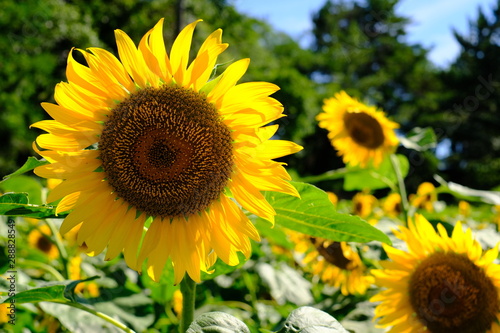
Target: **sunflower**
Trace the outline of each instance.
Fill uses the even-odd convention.
[[[50,238],[52,234],[50,228],[46,225],[42,225],[37,229],[33,229],[28,235],[28,242],[31,247],[37,249],[42,252],[46,254],[49,259],[55,259],[59,257],[59,252],[56,246]]]
[[[419,185],[417,189],[417,193],[410,195],[409,199],[412,206],[419,209],[423,209],[432,213],[434,209],[434,204],[437,200],[437,196],[436,189],[432,183],[428,182],[424,182]]]
[[[344,163],[348,163],[354,166],[359,165],[365,168],[371,161],[375,167],[380,164],[386,155],[394,151],[399,142],[395,134],[394,129],[399,128],[398,124],[387,119],[384,113],[373,106],[366,105],[351,97],[346,92],[342,91],[335,94],[333,98],[325,99],[322,112],[316,118],[321,128],[325,128],[328,132],[328,137],[333,145],[338,151],[338,155],[343,157]]]
[[[438,223],[437,232],[422,215],[417,214],[413,223],[409,222],[409,228],[401,227],[396,236],[407,243],[408,251],[382,245],[391,261],[381,262],[383,269],[372,270],[377,286],[388,288],[369,299],[373,302],[382,302],[375,308],[375,318],[380,318],[378,324],[382,327],[393,327],[387,332],[403,332],[407,333],[426,332],[443,333],[452,332],[469,333],[500,332],[500,265],[493,263],[498,255],[498,248],[494,248],[483,253],[480,244],[473,239],[471,229],[463,231],[461,223],[457,223],[450,238],[442,225]]]
[[[363,192],[359,192],[354,195],[352,199],[353,207],[353,213],[363,218],[365,218],[371,215],[378,202],[377,198],[370,194]]]
[[[392,217],[396,217],[400,215],[402,211],[402,202],[400,194],[396,193],[390,193],[385,199],[382,205],[383,210],[388,216]]]
[[[373,278],[366,267],[363,263],[357,251],[345,242],[337,242],[319,238],[312,237],[307,235],[295,232],[289,232],[289,236],[295,245],[295,251],[305,255],[301,261],[307,271],[314,275],[319,277],[325,283],[340,289],[341,293],[346,296],[352,294],[363,295],[367,289],[373,282]]]
[[[269,140],[277,131],[278,125],[263,126],[283,116],[283,106],[269,96],[279,89],[276,85],[265,82],[236,83],[248,69],[249,58],[234,62],[219,76],[210,80],[217,58],[229,46],[221,41],[222,30],[218,29],[206,38],[193,61],[188,62],[193,32],[200,20],[187,25],[176,38],[168,55],[164,44],[161,19],[141,40],[138,46],[121,30],[115,30],[119,59],[100,47],[77,51],[85,58],[87,65],[79,64],[73,57],[74,49],[69,53],[66,74],[69,82],[59,83],[54,90],[57,104],[41,103],[52,119],[31,125],[49,132],[38,136],[34,149],[51,163],[37,168],[34,172],[41,177],[63,179],[62,183],[50,192],[47,202],[59,201],[56,213],[71,211],[60,228],[63,234],[80,224],[77,240],[88,247],[89,254],[95,255],[107,248],[106,259],[112,259],[122,252],[129,267],[139,271],[145,266],[149,275],[157,282],[168,259],[173,263],[176,284],[187,274],[195,281],[200,282],[200,271],[207,271],[218,257],[231,266],[239,263],[237,252],[242,252],[248,257],[251,251],[250,239],[259,240],[259,234],[241,208],[272,222],[276,213],[260,191],[275,191],[298,196],[282,163],[272,160],[298,151],[303,148],[285,140]]]

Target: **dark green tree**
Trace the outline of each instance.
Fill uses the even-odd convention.
[[[37,135],[37,131],[28,129],[30,124],[44,118],[44,112],[40,106],[40,102],[52,100],[54,85],[63,79],[67,53],[72,46],[78,45],[84,48],[93,45],[103,45],[89,23],[91,18],[85,15],[76,7],[59,0],[49,0],[45,1],[29,0],[20,2],[0,0],[0,30],[0,47],[2,51],[0,55],[0,104],[2,108],[0,115],[0,139],[3,143],[0,147],[0,174],[4,175],[13,170],[25,161],[27,156],[32,155],[31,144]]]
[[[490,13],[485,13],[479,8],[476,20],[469,22],[469,31],[463,35],[454,30],[455,37],[461,48],[460,54],[448,70],[444,71],[442,76],[446,91],[443,95],[439,113],[426,118],[421,117],[420,121],[434,121],[442,130],[441,140],[449,139],[450,144],[450,155],[445,161],[445,171],[450,180],[475,188],[488,189],[500,185],[500,70],[498,63],[500,56],[500,0]]]

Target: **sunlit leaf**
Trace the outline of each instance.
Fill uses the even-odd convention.
[[[40,182],[33,177],[28,176],[24,175],[19,175],[5,180],[0,183],[0,191],[4,193],[11,192],[23,193],[27,193],[31,204],[42,204],[42,186]]]
[[[41,302],[38,306],[46,313],[56,318],[66,329],[63,331],[74,332],[88,332],[111,333],[123,333],[123,330],[122,330],[102,319],[79,309],[63,304],[48,302]]]
[[[429,127],[424,128],[416,127],[406,134],[406,136],[399,138],[402,145],[409,149],[413,149],[419,151],[424,151],[432,148],[436,148],[437,140],[435,133],[433,129]]]
[[[145,287],[150,290],[150,297],[156,302],[163,305],[167,304],[173,297],[175,290],[179,290],[179,286],[174,286],[174,273],[173,268],[171,264],[171,260],[168,261],[163,269],[159,283],[152,280],[147,273],[141,274],[140,278]],[[147,267],[145,263],[143,267],[143,272],[147,272]]]
[[[300,273],[284,263],[277,264],[275,268],[270,264],[265,262],[261,262],[256,265],[256,270],[263,281],[269,288],[271,295],[276,302],[281,305],[285,304],[287,301],[299,306],[301,305],[312,304],[314,301],[311,291],[311,282],[307,280],[303,277],[303,272]]]
[[[500,192],[496,191],[492,191],[478,190],[474,189],[452,182],[447,182],[441,177],[435,174],[434,178],[441,184],[439,191],[449,193],[460,199],[463,199],[469,201],[485,202],[486,203],[496,205],[500,205]]]
[[[234,266],[230,266],[225,263],[220,259],[218,259],[215,263],[209,270],[214,272],[212,274],[208,274],[204,272],[201,272],[201,279],[204,280],[209,280],[213,279],[219,275],[228,274],[240,268],[244,265],[247,259],[246,260],[245,256],[240,252],[237,253],[240,262],[238,265]]]
[[[344,190],[349,191],[371,189],[369,190],[381,189],[389,187],[396,187],[397,181],[396,175],[389,157],[387,156],[377,168],[373,167],[368,167],[364,169],[357,167],[348,167],[352,171],[345,175],[344,186]],[[409,163],[407,158],[402,155],[397,155],[398,162],[403,179],[408,174],[409,168]]]
[[[326,333],[349,333],[335,318],[320,310],[312,307],[304,306],[292,311],[286,320],[282,329],[276,333],[315,333],[319,332]]]
[[[276,211],[275,221],[282,226],[292,230],[313,236],[325,238],[336,241],[359,242],[379,241],[390,244],[389,238],[382,232],[358,217],[346,214],[337,213],[334,206],[330,201],[326,192],[312,185],[304,183],[292,182],[300,194],[301,198],[297,198],[289,195],[277,192],[266,192],[266,198]]]
[[[98,276],[94,276],[89,278],[81,280],[71,280],[54,283],[49,286],[35,288],[20,292],[13,296],[6,299],[3,303],[8,303],[12,300],[19,304],[24,303],[35,303],[44,301],[64,303],[75,301],[75,297],[74,290],[79,282],[83,282],[90,281],[98,278]]]
[[[38,158],[32,157],[28,157],[27,161],[19,169],[12,173],[3,177],[3,180],[0,181],[0,183],[12,177],[23,174],[34,169],[35,168],[42,165],[48,164],[49,162],[43,159],[41,160],[36,159]]]
[[[236,333],[250,333],[250,331],[246,325],[241,321],[235,317],[229,314],[222,312],[209,312],[201,315],[194,320],[188,328],[187,333],[225,333],[229,332]]]
[[[0,198],[0,215],[11,216],[21,216],[35,218],[39,219],[52,218],[61,218],[66,216],[66,213],[56,215],[55,210],[56,206],[44,205],[33,205],[28,203],[28,193],[4,193]]]

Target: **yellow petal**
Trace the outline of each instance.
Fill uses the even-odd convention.
[[[260,217],[266,219],[272,223],[274,223],[274,217],[276,214],[275,210],[269,204],[264,197],[256,187],[244,178],[241,174],[235,173],[230,184],[230,188],[231,192],[235,197],[236,199],[244,208]]]
[[[241,79],[248,67],[251,59],[242,59],[231,64],[223,73],[221,78],[216,85],[210,92],[207,97],[207,100],[215,104],[217,108],[220,108],[222,99],[229,89],[235,86],[236,82]]]
[[[269,140],[264,142],[256,148],[258,158],[263,159],[273,159],[292,154],[297,152],[303,149],[303,147],[294,143],[290,141],[280,140]]]
[[[129,36],[124,32],[118,29],[115,32],[115,36],[120,59],[124,67],[137,85],[141,88],[146,88],[148,82],[154,82],[153,75],[147,66],[144,59]]]
[[[169,58],[166,52],[163,36],[163,25],[164,19],[162,18],[157,23],[143,38],[140,43],[139,48],[147,64],[152,72],[162,79],[164,83],[170,83],[172,79],[172,70]]]
[[[197,56],[188,68],[187,74],[190,79],[189,85],[193,85],[193,89],[197,91],[208,81],[215,65],[218,57],[228,46],[228,44],[222,44],[221,38],[222,34],[222,30],[218,29],[211,34],[203,43],[197,55]]]
[[[194,30],[196,26],[202,20],[198,20],[186,26],[179,34],[175,40],[172,46],[170,54],[170,62],[172,67],[173,75],[177,84],[182,86],[186,86],[188,82],[184,75],[188,64],[192,38]]]

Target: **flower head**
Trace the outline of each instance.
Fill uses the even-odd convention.
[[[378,202],[377,198],[370,194],[363,192],[359,192],[354,195],[352,199],[353,207],[353,213],[363,218],[365,218],[371,215]]]
[[[414,221],[409,223],[409,228],[401,227],[396,233],[397,237],[405,241],[408,248],[406,251],[383,245],[386,252],[391,261],[381,262],[383,269],[372,270],[376,285],[387,288],[370,299],[374,302],[382,302],[375,308],[375,317],[379,319],[378,324],[382,327],[393,327],[389,332],[406,332],[410,333],[425,332],[439,333],[458,332],[465,333],[486,332],[490,333],[500,331],[498,321],[500,317],[500,265],[493,263],[498,255],[498,247],[483,253],[479,243],[473,239],[471,230],[463,231],[461,223],[457,223],[450,238],[443,226],[439,224],[436,231],[423,216],[417,215]]]
[[[385,199],[382,206],[383,210],[388,216],[392,217],[396,217],[400,215],[402,211],[402,202],[400,194],[396,193],[390,193]]]
[[[436,189],[432,183],[428,182],[423,182],[418,186],[416,194],[412,194],[409,198],[411,205],[417,208],[425,210],[431,212],[434,210],[434,204],[437,200],[437,196]]]
[[[46,254],[49,259],[55,259],[59,257],[59,252],[56,245],[53,242],[50,237],[51,237],[52,233],[50,229],[47,225],[41,225],[37,229],[33,229],[28,235],[28,242],[32,248],[38,249],[40,251]]]
[[[229,45],[222,43],[220,28],[208,36],[191,62],[189,58],[193,32],[199,20],[185,27],[173,43],[170,54],[165,51],[161,19],[142,39],[137,48],[124,31],[115,30],[119,58],[100,48],[79,49],[88,65],[77,63],[70,51],[66,74],[69,81],[57,85],[55,91],[56,104],[42,103],[43,108],[54,118],[31,125],[49,132],[38,137],[34,149],[51,163],[35,169],[40,177],[62,179],[62,183],[49,193],[48,202],[59,200],[56,213],[71,211],[60,228],[63,234],[81,224],[77,239],[80,245],[85,243],[90,254],[97,254],[107,248],[106,259],[112,259],[122,252],[128,265],[139,272],[146,261],[148,274],[157,281],[168,259],[173,262],[176,284],[187,274],[196,281],[200,281],[200,271],[207,271],[218,257],[231,266],[239,263],[237,252],[250,256],[250,239],[259,240],[259,234],[240,207],[273,223],[275,212],[260,191],[276,191],[298,196],[296,189],[288,183],[290,178],[282,164],[271,160],[299,151],[301,147],[291,142],[280,140],[269,140],[277,131],[278,125],[264,126],[283,116],[283,106],[269,96],[280,88],[270,83],[262,82],[237,83],[249,65],[248,58],[234,62],[219,76],[210,80],[217,58]]]
[[[337,242],[313,237],[295,232],[289,232],[290,239],[295,243],[295,250],[299,253],[305,254],[302,263],[305,267],[305,270],[318,277],[325,283],[340,289],[343,295],[355,294],[360,295],[364,294],[368,288],[373,282],[373,278],[369,273],[369,271],[363,263],[358,253],[355,249],[345,242]]]
[[[349,96],[346,92],[341,91],[332,98],[326,99],[323,106],[323,112],[316,117],[321,128],[325,128],[328,132],[328,136],[333,146],[338,150],[338,154],[343,157],[343,161],[354,166],[358,165],[365,168],[371,161],[374,166],[378,166],[386,155],[394,151],[399,142],[395,134],[394,129],[400,126],[396,123],[391,121],[386,118],[383,112],[379,110],[375,107],[366,105]]]

